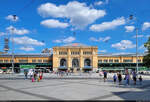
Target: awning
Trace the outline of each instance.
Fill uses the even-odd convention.
[[[58,69],[69,69],[65,66],[60,66],[62,67],[58,67]]]
[[[111,71],[114,70],[112,71],[117,70],[124,70],[124,68],[102,68],[102,70],[106,70],[110,71],[109,70]]]
[[[92,66],[84,66],[83,69],[92,69]]]
[[[20,65],[20,68],[27,69],[32,69],[36,67],[36,65]]]

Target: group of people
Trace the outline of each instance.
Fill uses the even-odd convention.
[[[40,71],[31,69],[31,71],[30,69],[28,73],[28,71],[24,71],[25,79],[28,79],[28,74],[30,76],[30,80],[32,80],[32,82],[37,82],[35,81],[40,82],[38,81],[42,80],[43,76],[43,71]]]
[[[113,82],[116,83],[118,79],[119,85],[123,84],[122,83],[122,75],[119,71],[118,73],[113,75]],[[128,84],[129,86],[131,78],[129,72],[126,72],[124,79],[127,86]],[[137,79],[137,75],[135,71],[133,71],[132,74],[132,78],[134,82],[134,85],[136,85]],[[103,72],[104,78],[104,83],[106,81],[107,77],[107,72],[105,71]],[[138,79],[139,79],[139,82],[141,86],[142,84],[142,76],[140,75]],[[101,77],[101,72],[100,75]]]

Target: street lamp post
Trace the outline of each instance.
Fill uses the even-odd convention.
[[[14,28],[10,29],[12,30],[12,73],[14,73],[14,43],[13,34]]]
[[[136,71],[138,75],[138,28],[136,28]]]

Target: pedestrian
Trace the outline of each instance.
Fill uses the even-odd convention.
[[[122,80],[122,76],[120,72],[118,75],[119,86],[120,85],[121,85]]]
[[[40,72],[40,80],[42,80],[43,76],[43,72]]]
[[[28,78],[27,73],[28,75],[27,71],[24,71],[25,79],[27,79]]]
[[[134,86],[135,84],[136,86],[136,78],[137,76],[135,70],[132,75],[133,75]]]
[[[104,83],[106,81],[107,77],[107,73],[108,72],[104,71]]]
[[[126,83],[126,85],[129,85],[130,80],[130,76],[128,72],[125,77]]]
[[[34,80],[36,80],[37,76],[36,72],[34,72]]]
[[[142,76],[140,74],[139,80],[141,86],[142,84]]]
[[[114,83],[116,83],[117,78],[116,74],[114,74],[113,79]]]

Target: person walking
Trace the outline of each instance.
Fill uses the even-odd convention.
[[[104,71],[104,83],[106,81],[107,77],[107,73],[108,72]]]
[[[115,84],[116,83],[117,77],[115,73],[113,76],[113,80]]]
[[[141,86],[142,84],[142,76],[140,74],[139,80]]]
[[[127,73],[125,77],[126,83],[126,85],[129,85],[130,77],[129,73]]]
[[[26,71],[24,72],[25,78],[26,79],[29,77],[27,76],[28,72]]]
[[[119,86],[120,85],[121,85],[122,80],[122,76],[120,72],[118,75]]]
[[[136,81],[137,77],[136,79],[137,76],[135,70],[132,75],[133,77],[134,85],[136,85]]]

